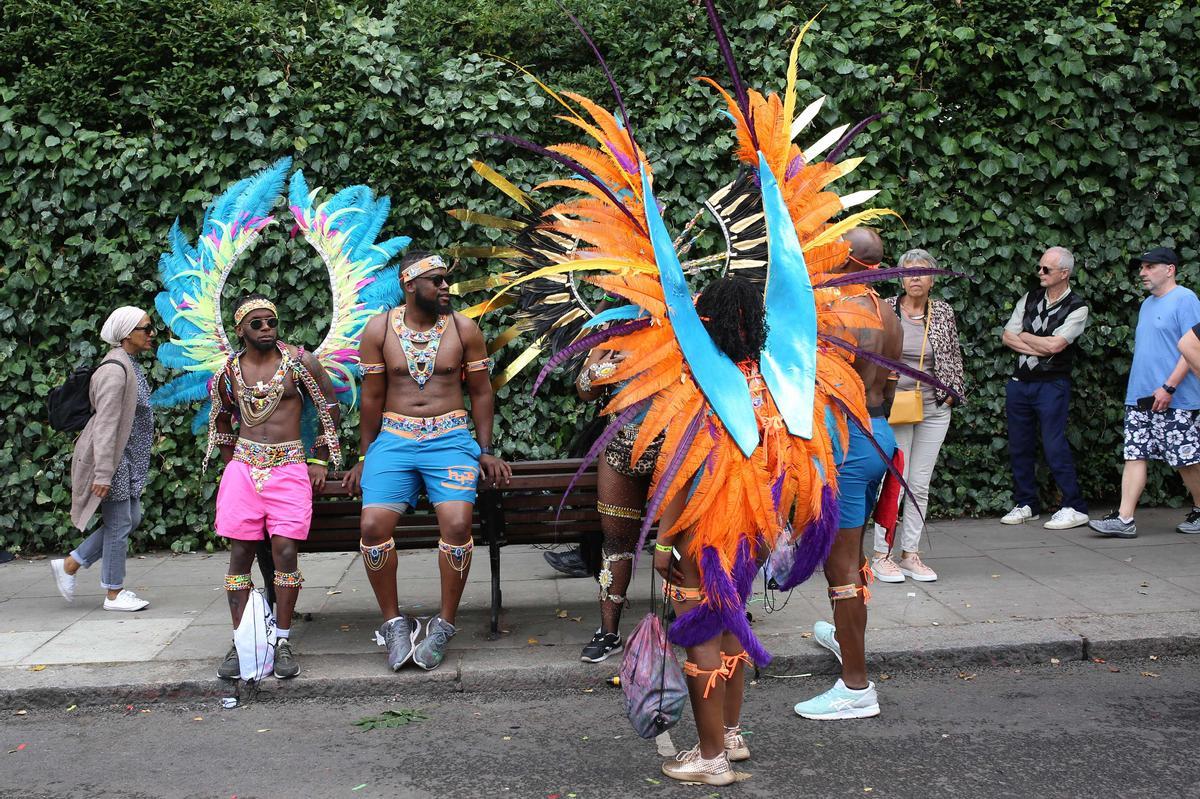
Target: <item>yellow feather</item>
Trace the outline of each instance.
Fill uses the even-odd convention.
[[[798,54],[800,46],[806,33],[816,20],[819,13],[808,21],[801,30],[792,47],[790,53],[787,74],[787,85],[785,95],[783,118],[785,125],[785,129],[790,131],[796,104],[796,87],[798,68]]]
[[[901,219],[899,214],[890,209],[884,208],[865,210],[852,215],[846,219],[832,225],[820,234],[806,242],[801,249],[806,252],[811,249],[836,241],[847,232],[864,222],[890,215]]]

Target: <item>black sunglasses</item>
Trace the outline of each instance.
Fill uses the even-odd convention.
[[[1038,270],[1040,274],[1049,274],[1054,271],[1062,271],[1058,269],[1054,269],[1042,266]]]
[[[435,287],[450,284],[446,275],[442,274],[443,275],[424,275],[418,276],[418,279],[422,279],[429,280]]]
[[[153,324],[148,324],[146,325],[138,326],[133,328],[133,331],[140,331],[147,334],[154,334],[155,328]]]
[[[270,317],[268,318],[257,318],[249,321],[248,324],[251,329],[255,331],[261,330],[264,326],[270,329],[275,329],[278,324],[278,319],[275,317]]]

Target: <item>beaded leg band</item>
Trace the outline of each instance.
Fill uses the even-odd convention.
[[[233,575],[227,574],[225,577],[224,586],[226,591],[235,591],[252,590],[253,584],[251,574],[243,574]]]
[[[855,599],[861,592],[864,604],[869,603],[871,596],[871,592],[868,586],[875,579],[868,560],[863,565],[859,570],[862,576],[862,584],[851,584],[839,586],[831,586],[828,590],[829,599],[833,601]]]
[[[598,501],[596,505],[599,514],[613,517],[640,521],[642,518],[642,510],[638,508],[628,508],[604,502]]]
[[[623,553],[607,554],[603,556],[602,567],[598,577],[600,588],[599,601],[611,601],[622,605],[626,600],[626,596],[610,593],[609,589],[613,582],[614,576],[610,567],[612,563],[627,560],[633,561],[634,555],[632,551]]]
[[[395,549],[395,542],[394,538],[390,538],[386,541],[377,545],[368,545],[360,539],[360,551],[367,569],[371,571],[378,571],[383,568],[388,558],[388,554]]]
[[[469,567],[474,547],[474,540],[468,540],[464,545],[454,545],[447,542],[443,539],[439,539],[438,546],[440,552],[444,554],[451,567],[460,574],[461,579],[465,579],[466,573]]]
[[[301,570],[297,570],[292,572],[286,572],[276,571],[274,578],[274,586],[281,588],[294,588],[299,589],[304,580]]]
[[[693,600],[703,601],[707,598],[702,589],[698,587],[687,587],[672,585],[668,583],[664,583],[663,588],[664,597],[669,600],[677,602],[683,602]]]

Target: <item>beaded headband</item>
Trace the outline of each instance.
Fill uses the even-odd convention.
[[[261,309],[266,309],[278,316],[276,306],[270,301],[264,298],[257,298],[246,301],[235,310],[233,319],[235,325],[239,324],[246,315],[253,311]]]
[[[401,276],[402,281],[405,282],[416,278],[427,272],[437,268],[446,268],[446,264],[440,256],[436,255],[430,255],[403,269]]]

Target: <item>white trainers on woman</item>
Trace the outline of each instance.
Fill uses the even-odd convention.
[[[123,588],[118,594],[116,598],[112,599],[106,598],[103,605],[104,610],[112,611],[133,612],[142,610],[150,604],[147,600],[141,599],[132,591]]]

